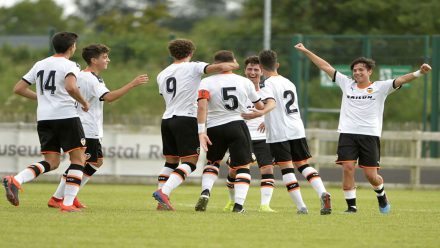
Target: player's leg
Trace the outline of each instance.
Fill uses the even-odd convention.
[[[246,199],[250,184],[251,179],[250,168],[249,170],[250,165],[253,161],[252,154],[252,149],[251,145],[252,143],[248,127],[244,121],[237,121],[229,123],[231,132],[227,132],[230,141],[229,144],[229,149],[231,160],[231,167],[236,170],[236,175],[234,185],[234,207],[232,212],[236,212],[240,213],[244,212],[244,203]]]
[[[234,185],[236,174],[236,170],[235,170],[230,167],[228,169],[228,174],[226,184],[228,191],[229,199],[226,205],[223,210],[223,211],[227,212],[231,212],[233,208],[234,204],[235,196],[235,192]],[[231,162],[229,162],[228,167],[230,163]]]
[[[308,160],[311,156],[308,147],[306,139],[302,138],[303,139],[299,139],[291,140],[290,142],[293,160],[294,165],[303,176],[311,185],[312,187],[317,193],[321,203],[321,207],[320,211],[321,215],[331,214],[331,196],[327,191],[317,170],[308,164]]]
[[[261,177],[260,186],[261,199],[260,203],[259,212],[275,212],[275,210],[271,209],[270,204],[271,199],[273,194],[274,186],[275,181],[273,171],[273,159],[271,154],[269,145],[264,140],[252,141],[253,147],[253,151],[255,155],[258,164]]]
[[[379,207],[380,212],[385,214],[389,212],[391,208],[386,195],[384,187],[384,181],[382,177],[378,174],[380,157],[380,142],[379,137],[374,136],[362,135],[359,139],[360,148],[359,161],[359,165],[363,170],[365,176],[370,183],[377,196]]]
[[[177,155],[179,156],[181,163],[170,175],[167,181],[163,185],[161,190],[166,195],[170,196],[171,192],[181,184],[185,181],[186,177],[192,173],[196,169],[196,165],[198,160],[199,152],[199,143],[197,131],[197,122],[196,118],[188,117],[175,117],[170,123],[170,129],[172,130],[177,150]],[[168,157],[168,161],[174,165],[179,161],[174,160],[170,160]]]
[[[70,165],[67,172],[63,203],[60,206],[61,211],[68,212],[74,212],[80,210],[73,205],[73,202],[79,191],[83,175],[84,168],[86,160],[85,149],[86,151],[86,141],[80,118],[71,118],[69,119],[61,120],[60,124],[57,128],[59,141],[64,152],[69,154],[70,160]],[[69,130],[69,132],[65,132],[65,130]]]
[[[338,157],[336,163],[342,165],[342,187],[344,195],[347,205],[347,209],[345,212],[349,213],[353,213],[357,212],[356,199],[355,173],[355,165],[357,161],[359,152],[359,148],[355,138],[358,137],[354,134],[346,134],[342,133],[339,137],[337,152]]]
[[[60,161],[60,145],[55,137],[52,127],[52,121],[39,121],[37,125],[37,129],[41,146],[41,151],[44,156],[44,160],[39,162],[34,163],[30,165],[25,169],[20,172],[14,176],[7,176],[3,177],[2,182],[6,192],[6,198],[12,205],[19,206],[19,191],[23,183],[29,182],[33,180],[42,174],[58,168]]]
[[[270,144],[270,149],[274,158],[274,162],[280,167],[283,181],[291,198],[296,205],[298,214],[307,214],[308,212],[307,208],[302,198],[299,184],[295,175],[294,170],[290,148],[290,145],[288,141],[283,142],[273,143]]]

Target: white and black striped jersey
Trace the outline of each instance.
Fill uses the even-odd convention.
[[[305,138],[305,130],[300,114],[297,93],[295,85],[289,80],[281,75],[271,76],[265,80],[265,87],[261,89],[261,95],[263,100],[270,99],[268,98],[275,100],[277,107],[265,115],[266,135],[266,143],[275,143],[290,140]]]
[[[176,116],[180,116],[197,117],[197,90],[200,84],[202,75],[205,73],[205,69],[208,64],[203,62],[183,62],[181,63],[175,63],[170,65],[162,71],[161,71],[157,77],[157,81],[159,89],[159,93],[165,98],[166,109],[163,115],[163,119],[167,119]]]
[[[251,102],[256,103],[261,99],[255,90],[253,83],[248,79],[239,75],[231,73],[223,73],[204,78],[201,82],[199,89],[199,98],[204,98],[208,99],[208,105],[207,128],[217,126],[238,120],[243,120],[240,113],[248,112],[247,105],[248,98]]]
[[[82,94],[86,101],[90,103],[90,106],[88,112],[84,112],[80,106],[76,106],[79,114],[86,138],[99,139],[103,137],[103,113],[104,101],[102,97],[107,93],[110,92],[106,86],[103,79],[94,73],[90,71],[81,71],[78,76],[77,84]]]
[[[65,119],[79,116],[75,107],[75,100],[70,96],[65,88],[65,77],[72,73],[76,78],[80,70],[78,64],[63,57],[56,56],[52,56],[35,63],[34,65],[28,73],[24,75],[22,79],[31,85],[36,83],[36,89],[38,105],[37,110],[37,121],[44,120]]]
[[[353,79],[336,71],[333,80],[341,89],[343,94],[339,121],[338,132],[343,133],[359,134],[376,136],[380,137],[382,131],[384,104],[387,96],[396,90],[393,86],[394,79],[379,81],[375,81],[365,88],[359,88]]]

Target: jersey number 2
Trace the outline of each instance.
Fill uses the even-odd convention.
[[[287,114],[290,114],[298,112],[298,110],[296,109],[291,109],[291,105],[293,105],[295,100],[295,94],[290,90],[286,90],[288,91],[284,91],[283,96],[286,99],[290,98],[285,105]]]
[[[44,83],[43,82],[44,74],[44,70],[40,70],[37,74],[37,78],[39,78],[40,87],[41,91],[41,94],[44,95],[44,91],[46,90],[50,90],[50,94],[54,94],[56,89],[55,82],[55,75],[56,71],[52,70],[53,71],[49,71],[49,74]]]

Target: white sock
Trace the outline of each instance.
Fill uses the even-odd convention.
[[[53,197],[58,198],[56,199],[60,199],[64,198],[64,195],[66,183],[66,179],[63,175],[60,180],[60,182],[54,194],[53,193]]]
[[[67,206],[71,206],[73,203],[74,199],[78,193],[79,189],[79,187],[81,183],[77,184],[76,182],[69,182],[70,177],[71,178],[82,180],[83,174],[84,173],[80,170],[73,169],[69,169],[66,180],[66,183],[64,192],[64,196],[63,205]]]
[[[288,191],[290,196],[296,205],[298,210],[299,210],[302,208],[306,208],[306,206],[302,198],[301,191],[300,193],[300,188],[295,175],[294,173],[287,173],[287,174],[282,175],[284,184],[288,187],[288,186],[293,184],[297,184],[298,186],[294,188],[289,190],[289,187],[288,190],[290,191]]]
[[[235,193],[234,202],[243,206],[249,189],[249,183],[241,182],[237,182],[237,178],[238,180],[242,179],[251,181],[251,175],[248,173],[238,173],[236,176],[236,181],[234,185]]]
[[[352,189],[350,190],[346,190],[342,191],[344,192],[344,198],[347,199],[351,199],[356,198],[356,189]]]
[[[235,192],[234,185],[233,183],[235,182],[232,182],[228,179],[230,178],[228,175],[227,184],[229,196],[230,201],[234,202],[235,198]],[[231,179],[232,181],[232,178]]]
[[[174,170],[174,169],[167,167],[164,166],[161,170],[159,174],[159,177],[167,178],[167,180],[163,181],[158,181],[158,189],[162,188],[163,186],[166,182],[170,176],[170,175]]]
[[[312,173],[316,173],[317,176],[311,178],[309,182],[312,186],[315,191],[317,192],[319,198],[320,196],[321,198],[322,193],[326,192],[326,190],[321,178],[315,168],[309,166],[302,171],[302,175],[307,179],[307,176],[311,175]]]
[[[181,184],[185,179],[179,174],[175,171],[182,171],[185,175],[185,177],[192,173],[191,166],[185,163],[182,163],[171,174],[169,178],[164,184],[161,189],[163,193],[169,196],[170,196],[171,192]]]
[[[377,196],[381,196],[385,195],[384,185],[383,183],[377,186],[372,185],[373,188],[376,193]]]
[[[27,168],[23,170],[15,176],[14,175],[15,180],[19,182],[21,186],[21,184],[31,181],[36,178],[35,171],[29,168]],[[42,164],[38,163],[31,164],[36,167],[40,170],[40,174],[44,173],[45,171],[44,167]]]
[[[205,189],[209,190],[210,193],[215,182],[218,178],[218,173],[219,169],[216,166],[212,165],[207,165],[204,167],[204,171],[202,177],[202,191],[207,190]]]
[[[261,205],[269,205],[271,200],[274,188],[272,187],[262,187],[260,188],[261,196]]]

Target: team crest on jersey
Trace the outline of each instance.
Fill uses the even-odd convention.
[[[372,92],[373,94],[373,88],[370,87],[366,89],[367,93],[371,94]]]
[[[80,141],[83,146],[85,146],[86,142],[86,139],[84,138],[82,138],[81,141]]]

